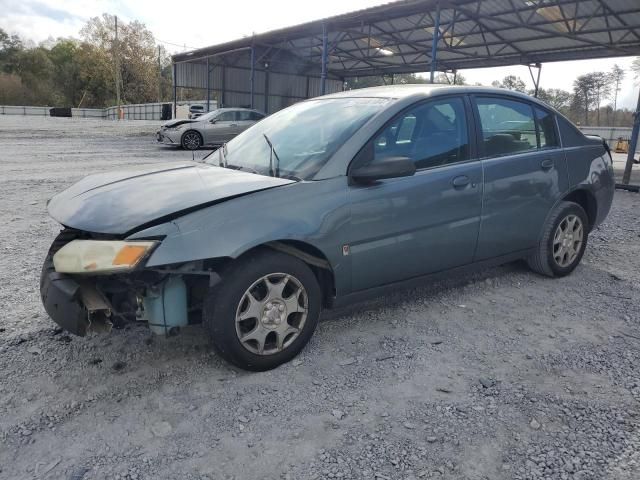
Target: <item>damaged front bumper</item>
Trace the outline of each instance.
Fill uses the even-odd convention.
[[[110,331],[112,326],[111,318],[112,312],[111,306],[105,297],[90,283],[80,283],[70,276],[55,272],[51,258],[47,258],[43,267],[40,284],[41,299],[44,307],[49,316],[61,327],[71,333],[80,336],[85,336],[89,331],[104,332]]]
[[[168,145],[179,145],[179,141],[175,139],[179,137],[179,133],[175,131],[160,130],[156,132],[156,141],[163,144]]]

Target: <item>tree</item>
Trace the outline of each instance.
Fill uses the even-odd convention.
[[[625,70],[619,66],[620,65],[615,64],[612,69],[609,75],[613,91],[614,98],[613,103],[613,118],[611,126],[615,126],[616,115],[617,105],[617,98],[621,87],[621,83],[625,76]]]
[[[443,84],[458,85],[466,85],[466,80],[464,76],[460,73],[456,73],[455,75],[444,73],[439,73],[435,79],[435,83]]]
[[[571,106],[572,94],[565,90],[553,88],[547,89],[539,88],[538,93],[538,98],[562,113],[566,113]],[[533,90],[528,93],[533,95]]]
[[[593,95],[594,105],[596,109],[597,126],[600,126],[600,109],[602,101],[609,97],[611,93],[610,76],[603,72],[593,72],[586,75],[591,78],[591,82],[593,90]]]
[[[116,54],[119,58],[123,102],[140,103],[157,101],[158,81],[157,52],[153,34],[142,23],[135,21],[128,24],[119,20],[118,27],[118,36],[117,53],[115,47],[115,17],[106,13],[99,17],[91,18],[81,31],[81,35],[85,41],[102,51],[111,53],[113,68],[113,78],[115,79]]]
[[[634,73],[634,79],[638,80],[640,77],[640,57],[636,57],[633,61],[631,65],[631,69]]]
[[[7,73],[14,73],[17,63],[17,58],[20,52],[24,50],[23,44],[20,38],[16,35],[10,35],[2,29],[0,27],[0,71]]]
[[[497,87],[520,92],[525,93],[526,91],[526,85],[524,81],[519,77],[513,75],[509,75],[503,78],[502,82],[493,82],[492,85]]]
[[[594,88],[594,80],[592,74],[585,74],[585,75],[578,76],[574,82],[574,94],[573,107],[575,108],[579,107],[581,109],[584,116],[584,125],[588,125],[588,116],[590,107],[594,104],[594,98],[592,93]]]

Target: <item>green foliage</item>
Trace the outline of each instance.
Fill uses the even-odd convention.
[[[503,88],[524,93],[526,92],[526,85],[524,81],[519,77],[513,75],[509,75],[503,78],[502,82],[493,82],[492,86],[495,86],[499,88]]]
[[[115,17],[105,14],[101,16],[90,19],[81,31],[82,40],[61,38],[33,48],[26,47],[19,37],[10,35],[0,28],[0,100],[4,104],[51,105],[77,107],[104,107],[116,104],[115,84],[116,80],[116,67],[115,56],[118,51],[120,69],[121,103],[140,103],[153,102],[171,97],[171,76],[170,59],[164,50],[157,47],[152,33],[141,23],[135,21],[130,23],[119,22],[117,45],[115,41]],[[161,57],[160,67],[158,63],[159,52]]]

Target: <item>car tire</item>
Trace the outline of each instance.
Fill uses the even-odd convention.
[[[203,141],[202,137],[200,133],[194,130],[188,130],[182,135],[181,140],[181,145],[183,149],[188,150],[197,150],[203,145]]]
[[[589,230],[589,223],[587,214],[581,206],[573,202],[563,201],[556,206],[549,216],[545,225],[538,245],[535,252],[528,259],[528,264],[532,270],[540,274],[551,277],[560,277],[565,276],[572,272],[580,262],[586,248]]]
[[[322,294],[316,277],[307,264],[292,256],[264,249],[239,259],[222,272],[222,282],[208,294],[203,307],[203,322],[210,335],[214,348],[221,357],[240,368],[252,371],[264,371],[272,369],[294,358],[308,342],[316,328],[321,310]]]

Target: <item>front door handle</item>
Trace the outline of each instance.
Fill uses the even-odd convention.
[[[541,169],[546,171],[552,169],[554,165],[554,163],[553,159],[547,158],[542,161],[540,165]]]
[[[458,176],[453,179],[452,184],[454,188],[462,188],[468,185],[470,181],[469,179],[470,178],[465,175],[460,175],[462,176]]]

